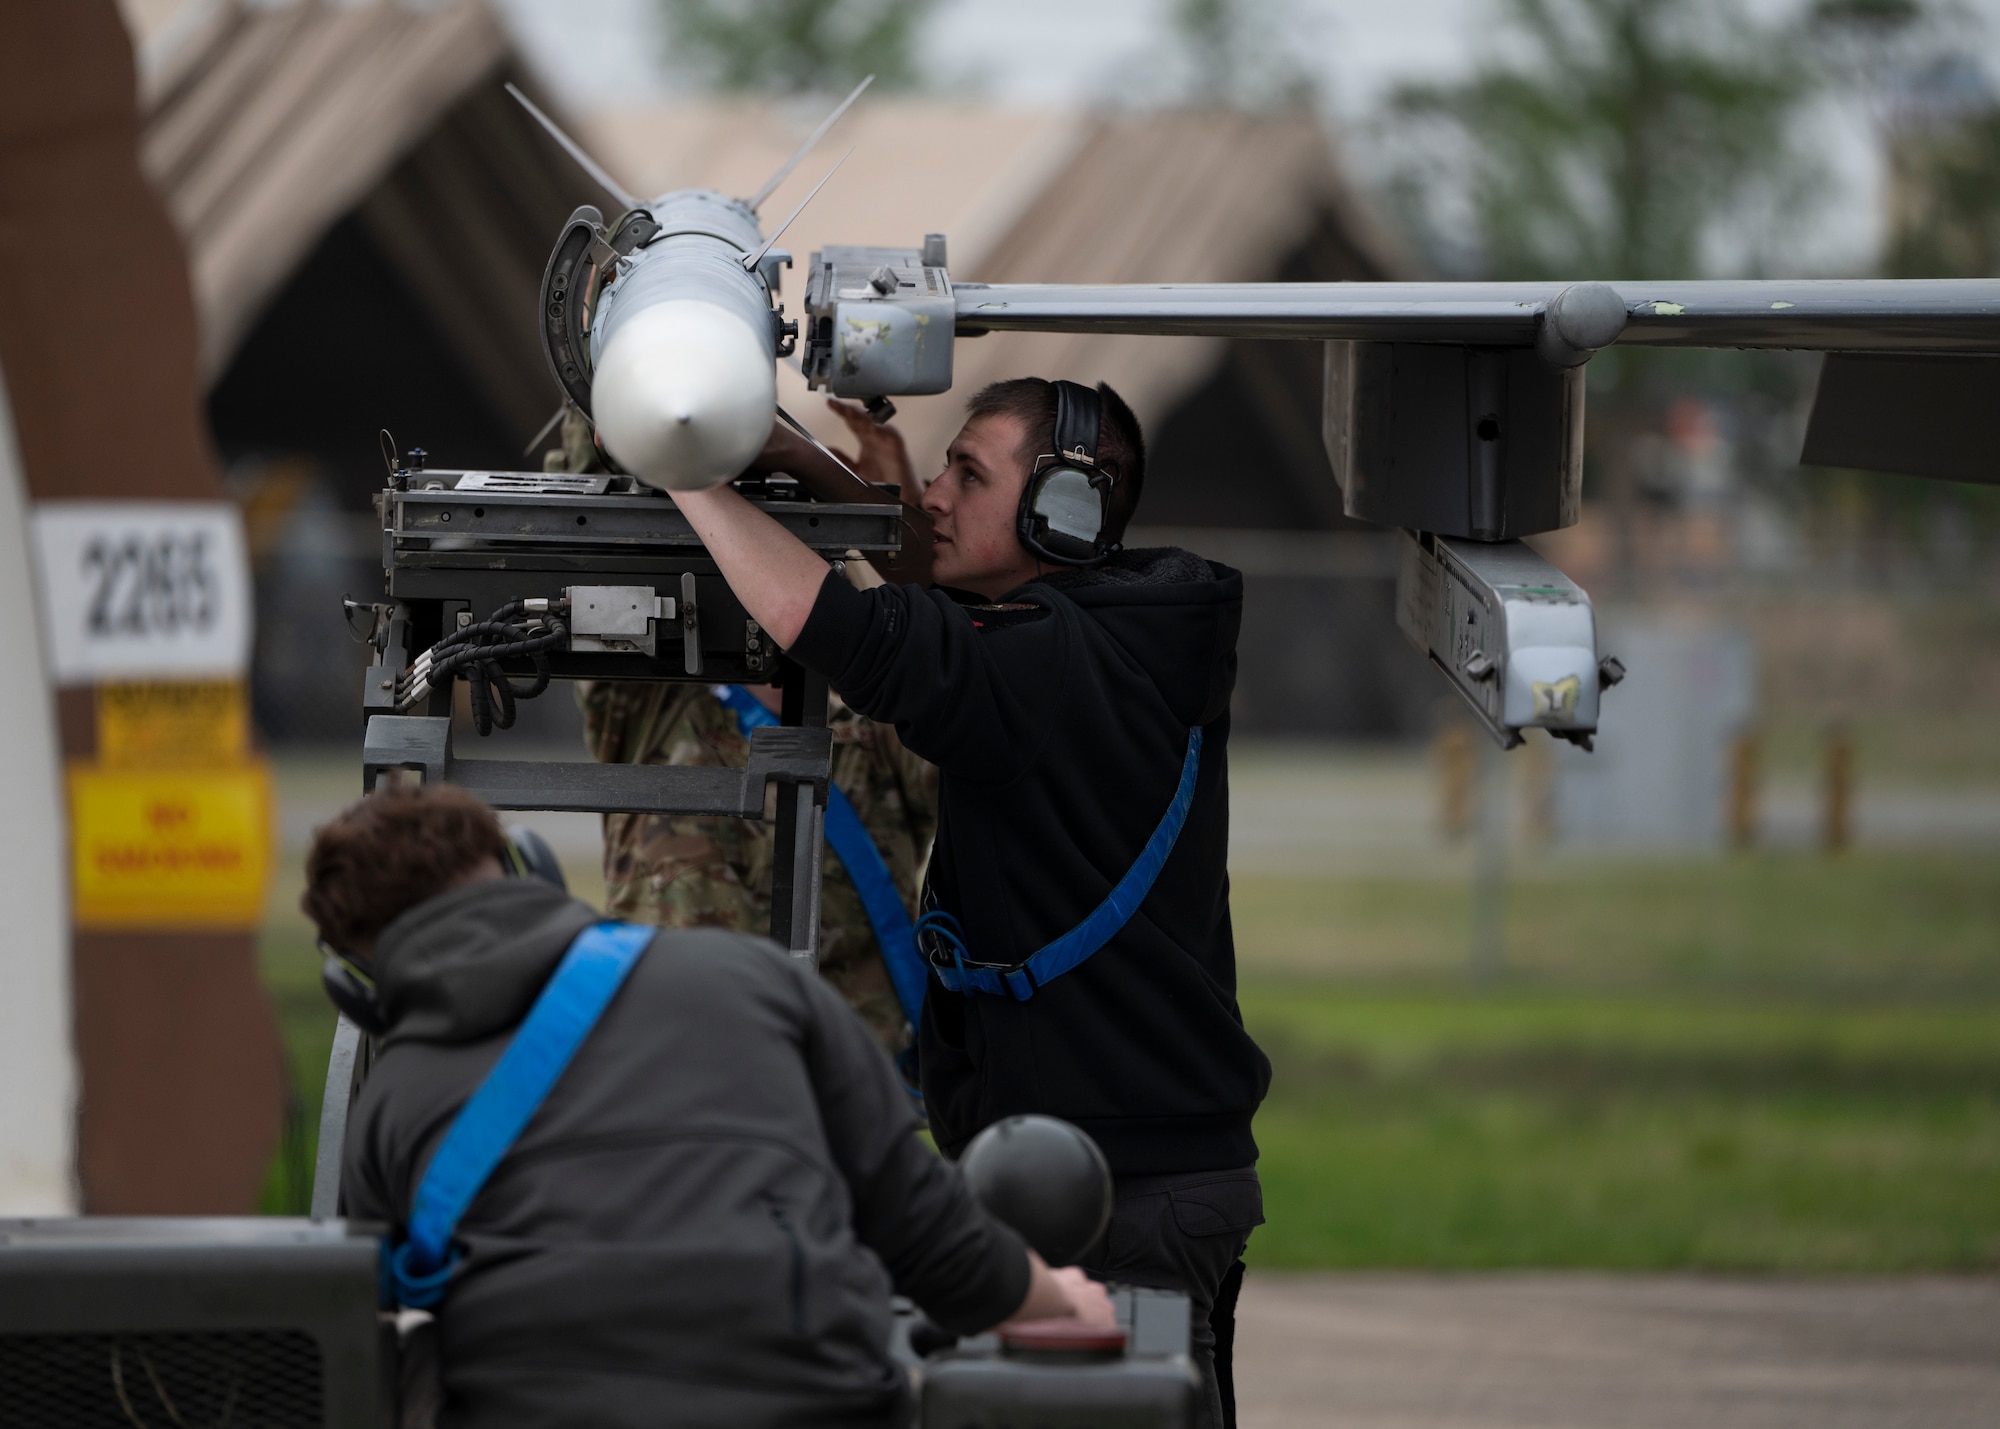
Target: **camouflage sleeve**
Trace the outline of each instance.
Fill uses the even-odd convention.
[[[773,830],[767,822],[747,820],[612,814],[604,817],[607,912],[666,927],[715,926],[762,934],[769,930]],[[833,740],[833,778],[864,821],[908,909],[913,910],[936,822],[935,771],[903,750],[893,731],[836,706],[828,718]],[[600,761],[742,767],[749,750],[732,714],[702,686],[599,681],[580,691],[589,748]],[[868,1024],[880,1043],[894,1055],[912,1036],[860,896],[836,855],[824,864],[818,961],[820,974]]]
[[[609,814],[604,816],[606,911],[624,918],[670,927],[714,926],[757,934],[769,931],[770,837],[761,824],[744,820],[706,817]],[[594,757],[615,762],[685,765],[740,765],[748,755],[745,741],[707,690],[698,686],[631,682],[595,682],[579,695],[585,711],[586,737]]]
[[[837,702],[829,712],[833,781],[852,804],[888,870],[907,910],[912,909],[928,843],[914,848],[904,814],[900,771],[885,759],[880,727]],[[889,975],[865,907],[846,868],[830,850],[823,879],[819,965],[822,976],[838,990],[893,1055],[907,1046],[912,1034]]]

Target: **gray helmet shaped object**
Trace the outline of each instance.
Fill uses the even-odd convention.
[[[1015,1230],[1051,1266],[1071,1265],[1102,1236],[1113,1211],[1113,1183],[1107,1160],[1092,1138],[1075,1125],[1046,1115],[1017,1115],[991,1125],[974,1137],[959,1161],[960,1170],[971,1190],[988,1212]]]

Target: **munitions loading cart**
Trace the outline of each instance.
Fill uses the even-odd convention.
[[[693,815],[764,819],[775,794],[771,937],[796,957],[813,961],[818,938],[824,811],[830,774],[826,681],[788,659],[744,609],[671,499],[620,476],[424,469],[400,463],[378,500],[385,588],[381,602],[347,602],[347,618],[375,649],[364,683],[363,791],[409,776],[465,787],[498,810]],[[513,700],[539,694],[551,680],[646,680],[775,685],[782,693],[780,725],[754,729],[744,769],[464,758],[453,748],[453,686],[460,677],[472,684],[480,729],[511,723]],[[739,482],[744,495],[831,562],[899,551],[903,535],[898,504],[810,502],[787,477]],[[367,1070],[372,1048],[359,1027],[342,1017],[328,1071],[312,1197],[313,1216],[337,1215],[340,1160],[349,1109]]]

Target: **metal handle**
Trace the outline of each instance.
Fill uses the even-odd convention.
[[[680,620],[683,628],[684,666],[687,674],[698,675],[703,671],[698,618],[697,586],[695,573],[688,571],[681,574]]]

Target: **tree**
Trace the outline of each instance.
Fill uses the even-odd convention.
[[[908,87],[919,79],[913,48],[917,30],[936,0],[662,0],[675,65],[724,90],[784,93],[845,91],[871,72],[881,87]]]
[[[1262,110],[1311,102],[1316,86],[1297,58],[1303,22],[1290,0],[1174,0],[1168,16],[1181,97],[1196,105]]]
[[[1889,170],[1889,233],[1881,267],[1892,277],[1968,277],[2000,274],[2000,98],[1980,61],[1977,27],[1960,5],[1936,0],[1818,0],[1811,14],[1832,68],[1871,102]]]
[[[1812,169],[1795,142],[1796,115],[1821,75],[1798,41],[1798,29],[1756,22],[1729,0],[1506,0],[1497,57],[1461,83],[1405,86],[1391,97],[1387,122],[1396,128],[1391,195],[1441,267],[1498,278],[1635,280],[1702,277],[1734,246],[1737,267],[1760,267],[1787,221],[1802,217]],[[1637,588],[1647,451],[1657,447],[1676,403],[1698,392],[1723,397],[1739,421],[1739,450],[1753,447],[1797,401],[1811,373],[1780,357],[1612,350],[1591,361],[1587,480],[1606,497],[1619,551],[1616,580],[1627,595]]]
[[[1983,277],[2000,275],[2000,104],[1989,99],[1985,104],[1941,123],[1905,126],[1891,139],[1891,233],[1883,266],[1887,275],[1897,277]]]
[[[1405,212],[1451,265],[1502,277],[1673,278],[1696,276],[1711,266],[1716,239],[1754,217],[1758,199],[1802,190],[1807,170],[1790,135],[1795,111],[1813,86],[1815,71],[1776,28],[1758,25],[1719,0],[1505,0],[1512,57],[1489,65],[1461,84],[1404,86],[1391,100],[1391,119],[1403,132],[1395,188]],[[1458,241],[1437,241],[1452,225],[1471,230]]]

